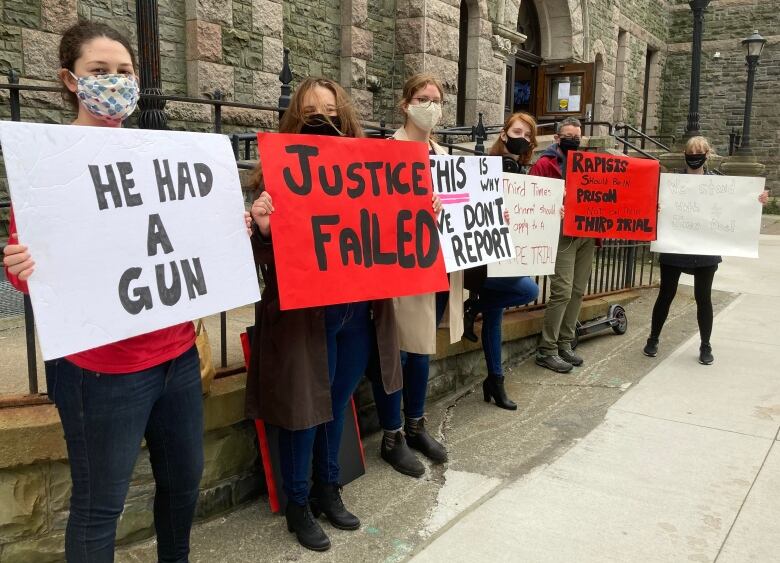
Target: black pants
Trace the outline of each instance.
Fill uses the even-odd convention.
[[[668,315],[669,309],[677,290],[680,274],[685,271],[694,275],[694,294],[697,306],[697,319],[702,343],[708,344],[711,336],[713,320],[713,311],[711,297],[711,292],[714,275],[718,267],[717,265],[697,268],[689,271],[679,267],[661,264],[661,276],[660,291],[652,312],[652,322],[650,338],[657,340]]]

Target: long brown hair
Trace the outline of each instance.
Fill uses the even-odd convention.
[[[511,115],[506,121],[500,133],[508,136],[508,131],[517,120],[521,121],[529,127],[531,132],[530,138],[531,148],[524,154],[519,156],[519,163],[523,165],[529,164],[537,145],[536,132],[537,124],[533,116],[525,112],[518,112]],[[489,153],[490,156],[501,156],[509,153],[505,143],[499,135],[491,147]]]
[[[401,99],[398,106],[402,109],[404,105],[409,105],[417,92],[429,85],[435,86],[439,90],[441,97],[443,103],[444,99],[444,90],[439,80],[434,75],[425,73],[419,73],[410,77],[404,84]],[[408,119],[408,115],[404,112],[404,126]]]
[[[340,121],[342,136],[347,137],[360,138],[364,136],[363,130],[353,103],[346,91],[335,81],[325,78],[306,78],[298,87],[292,97],[290,104],[280,121],[279,128],[279,133],[300,133],[308,118],[304,111],[304,100],[308,92],[319,86],[330,90],[335,97],[337,115]],[[252,172],[250,183],[256,190],[262,186],[262,170],[260,160]]]

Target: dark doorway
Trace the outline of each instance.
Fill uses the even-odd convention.
[[[538,73],[538,69],[543,60],[540,55],[541,49],[541,42],[538,16],[533,2],[527,0],[520,3],[517,24],[517,31],[526,36],[526,39],[516,54],[513,62],[511,58],[507,67],[507,98],[505,108],[507,116],[512,113],[522,111],[533,114],[535,110]]]

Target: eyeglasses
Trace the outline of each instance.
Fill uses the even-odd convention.
[[[444,101],[439,99],[440,100],[434,100],[427,97],[413,97],[412,100],[418,102],[418,105],[425,107],[430,107],[431,104],[435,104],[440,106],[444,106],[446,105]]]

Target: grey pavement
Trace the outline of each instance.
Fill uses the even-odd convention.
[[[453,521],[414,554],[413,562],[444,561],[619,561],[780,562],[780,377],[776,359],[780,353],[780,235],[763,235],[759,260],[726,259],[716,276],[716,289],[743,293],[717,315],[712,343],[716,360],[710,367],[697,364],[698,334],[694,334],[608,409],[605,420],[559,458],[501,487]],[[661,347],[669,346],[663,334]]]

